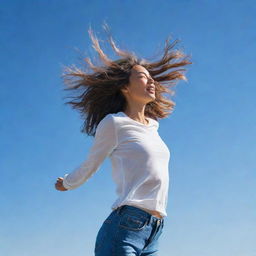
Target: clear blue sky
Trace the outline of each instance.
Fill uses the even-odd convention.
[[[63,66],[78,62],[79,53],[76,49],[90,56],[95,56],[87,31],[90,25],[102,40],[106,39],[101,25],[105,21],[109,24],[118,46],[130,50],[145,58],[153,56],[161,49],[168,35],[182,41],[177,46],[192,56],[193,65],[189,65],[187,73],[188,82],[181,81],[177,86],[174,100],[176,104],[175,111],[166,119],[160,121],[159,133],[171,151],[170,168],[170,187],[166,223],[160,244],[161,255],[184,256],[255,256],[256,218],[255,167],[256,141],[256,88],[255,84],[256,36],[256,1],[183,1],[149,0],[99,1],[39,1],[2,1],[0,9],[1,40],[0,129],[1,133],[0,148],[1,153],[0,164],[1,179],[0,194],[0,254],[6,256],[46,256],[62,255],[91,256],[93,252],[96,235],[102,223],[109,213],[112,202],[116,199],[115,186],[112,180],[110,160],[106,159],[100,169],[91,179],[76,190],[65,192],[54,190],[55,179],[78,166],[85,158],[93,139],[79,132],[82,124],[79,114],[64,104],[63,84],[60,76]]]

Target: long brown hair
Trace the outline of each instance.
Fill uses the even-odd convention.
[[[180,80],[186,80],[185,76],[182,72],[187,70],[181,67],[193,63],[188,60],[188,56],[179,50],[172,50],[179,40],[175,40],[172,44],[169,37],[166,40],[163,55],[160,60],[149,62],[148,60],[137,57],[134,53],[122,50],[117,47],[109,31],[109,27],[105,24],[103,27],[107,33],[109,43],[116,54],[122,58],[116,60],[112,60],[105,54],[100,46],[99,41],[90,27],[88,30],[92,45],[98,54],[100,60],[103,64],[102,66],[93,64],[89,57],[84,58],[85,69],[77,68],[74,64],[70,67],[64,67],[64,72],[62,76],[67,87],[63,90],[68,90],[73,92],[77,95],[67,97],[73,99],[64,103],[71,104],[72,108],[79,111],[84,122],[81,131],[90,135],[95,136],[95,132],[98,124],[108,113],[116,113],[120,111],[125,111],[127,103],[125,98],[121,91],[128,83],[132,67],[137,64],[142,66],[148,70],[155,82],[155,100],[148,103],[145,107],[145,116],[155,119],[167,117],[173,110],[176,104],[171,100],[165,97],[161,94],[168,93],[173,96],[175,92],[167,87],[173,87]],[[175,60],[182,58],[182,60],[174,62]]]

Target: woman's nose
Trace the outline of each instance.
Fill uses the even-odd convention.
[[[151,78],[148,79],[148,84],[150,84],[154,83],[154,80]]]

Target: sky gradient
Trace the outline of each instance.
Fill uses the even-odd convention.
[[[104,220],[110,213],[110,207],[116,198],[115,185],[112,180],[110,160],[106,159],[99,170],[82,186],[72,191],[61,192],[54,189],[55,179],[74,169],[84,160],[93,140],[80,132],[82,121],[79,114],[63,103],[65,95],[61,74],[64,65],[78,64],[80,52],[91,57],[96,55],[91,45],[87,30],[91,26],[101,40],[107,39],[101,26],[105,20],[109,24],[115,41],[120,48],[131,50],[141,57],[149,58],[159,54],[168,36],[182,41],[176,46],[191,55],[192,64],[188,66],[186,74],[188,80],[177,83],[174,99],[176,104],[174,112],[167,118],[160,121],[159,134],[170,149],[171,155],[169,168],[170,184],[166,223],[160,242],[160,256],[255,256],[256,218],[256,169],[255,165],[256,141],[255,61],[256,57],[255,1],[166,1],[161,0],[89,1],[39,1],[2,1],[0,8],[1,44],[0,53],[2,58],[0,104],[1,109],[0,122],[0,169],[2,181],[0,188],[0,254],[6,256],[48,256],[61,255],[92,256],[97,233]]]

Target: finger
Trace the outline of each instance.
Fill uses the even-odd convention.
[[[58,183],[56,184],[55,185],[56,189],[60,190],[64,190],[62,191],[67,190],[63,187],[62,183]]]
[[[57,191],[58,190],[62,190],[62,187],[60,186],[56,186]]]

